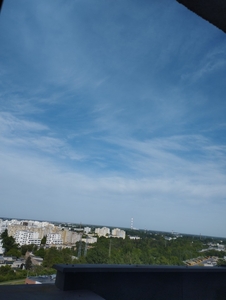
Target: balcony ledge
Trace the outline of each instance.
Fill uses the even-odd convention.
[[[123,299],[124,300],[136,300],[140,299],[145,300],[153,299],[196,300],[226,299],[226,268],[222,267],[184,267],[170,266],[114,265],[66,265],[62,264],[53,266],[57,270],[56,285],[59,289],[66,291],[69,290],[77,290],[84,289],[92,291],[107,300]]]

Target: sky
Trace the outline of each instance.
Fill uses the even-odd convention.
[[[5,0],[0,15],[0,207],[0,217],[47,220],[124,227],[129,227],[132,216],[135,228],[226,237],[226,60],[226,34],[173,0],[108,0],[42,0],[38,1],[22,0]]]

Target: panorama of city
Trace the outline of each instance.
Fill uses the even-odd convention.
[[[169,232],[160,232],[148,230],[140,230],[133,227],[133,218],[131,218],[131,224],[130,228],[122,228],[92,225],[77,223],[51,222],[47,221],[12,219],[0,218],[0,284],[47,284],[55,283],[56,275],[56,270],[52,267],[56,264],[115,264],[138,265],[159,265],[197,267],[220,267],[226,265],[226,238],[197,235],[182,234],[173,231]]]

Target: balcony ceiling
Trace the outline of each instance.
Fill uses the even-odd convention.
[[[224,0],[178,0],[176,1],[180,3],[187,7],[187,8],[195,13],[201,17],[214,25],[226,33],[226,1]]]

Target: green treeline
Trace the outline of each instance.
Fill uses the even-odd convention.
[[[103,237],[98,239],[98,242],[89,249],[88,249],[86,257],[84,255],[79,258],[78,263],[89,263],[91,264],[96,263],[103,264],[101,263],[112,264],[137,264],[160,265],[184,265],[183,261],[200,255],[199,251],[203,248],[203,244],[200,240],[187,237],[179,238],[175,240],[167,241],[161,235],[157,235],[153,238],[149,237],[144,237],[139,240],[130,240],[128,236],[124,241],[123,239],[111,238],[107,239]]]

